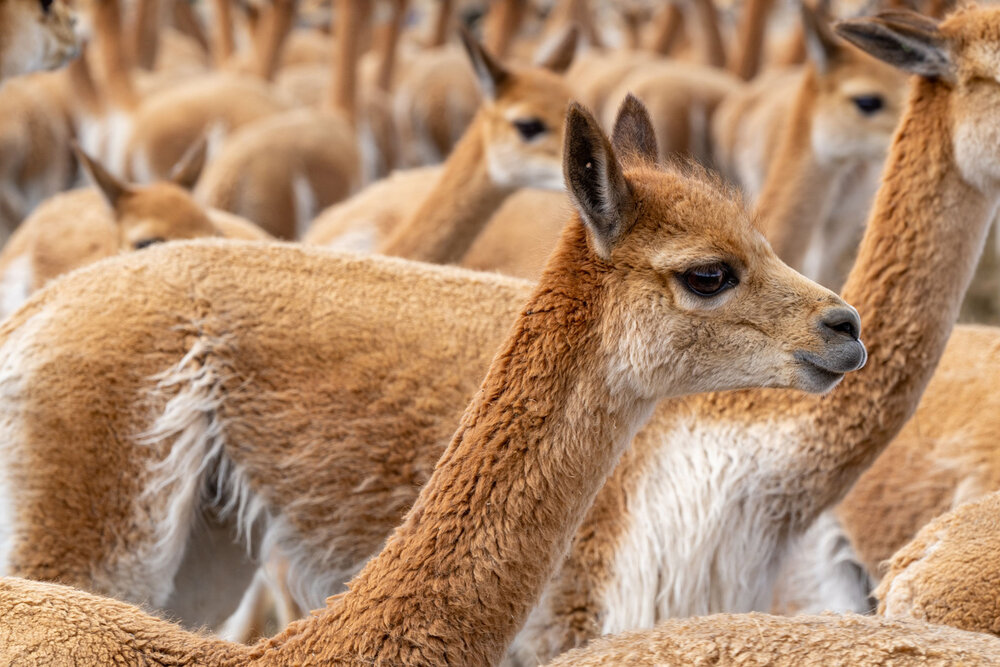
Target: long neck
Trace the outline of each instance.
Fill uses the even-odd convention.
[[[213,10],[212,44],[211,49],[213,64],[218,68],[223,66],[229,62],[235,51],[235,45],[233,29],[231,0],[213,0],[212,6]]]
[[[433,263],[454,263],[461,260],[494,213],[513,189],[499,186],[492,181],[489,174],[483,136],[483,119],[477,116],[452,152],[435,187],[409,217],[401,223],[379,249],[380,253]]]
[[[822,163],[812,149],[811,133],[815,99],[818,93],[815,69],[809,64],[805,69],[790,115],[785,126],[756,206],[757,215],[764,222],[766,235],[779,257],[793,268],[800,269],[813,234],[828,216],[834,204],[834,198],[847,166],[842,163]]]
[[[493,4],[489,13],[484,38],[487,49],[498,58],[503,59],[508,56],[511,44],[523,20],[527,7],[527,0],[494,0]]]
[[[546,20],[544,34],[549,35],[564,30],[568,25],[575,24],[580,30],[584,39],[592,48],[599,48],[603,47],[603,41],[595,23],[588,0],[558,0]]]
[[[670,2],[658,13],[654,23],[653,38],[649,47],[652,52],[665,56],[670,55],[679,42],[684,28],[684,15],[678,3]]]
[[[138,102],[138,96],[135,92],[127,57],[122,42],[120,2],[116,0],[104,0],[97,3],[95,9],[95,26],[99,39],[98,49],[104,76],[107,98],[116,105],[126,109],[134,108]]]
[[[451,23],[454,0],[438,0],[438,7],[437,12],[434,17],[433,30],[428,43],[428,48],[436,48],[444,45],[447,41]]]
[[[136,6],[133,28],[131,32],[132,42],[130,50],[133,65],[145,70],[152,70],[157,56],[159,41],[160,16],[161,8],[159,0],[139,0]]]
[[[379,62],[377,77],[377,86],[380,90],[388,92],[391,88],[396,64],[398,45],[408,5],[408,0],[394,0],[392,4],[392,12],[388,22],[387,22],[380,47]]]
[[[857,260],[843,290],[843,298],[859,310],[870,358],[865,369],[848,375],[840,386],[819,402],[815,428],[826,443],[816,456],[815,473],[819,477],[815,502],[833,503],[881,452],[913,413],[946,345],[983,246],[999,198],[994,194],[985,195],[962,178],[954,159],[948,116],[949,94],[946,84],[920,79],[914,87],[907,112],[897,133]],[[830,475],[831,469],[839,470],[840,476]]]
[[[696,0],[695,5],[701,27],[701,35],[703,42],[704,56],[706,64],[715,67],[723,68],[726,64],[726,55],[719,26],[718,14],[714,0]]]
[[[744,9],[745,13],[741,22],[731,69],[733,73],[745,80],[751,79],[758,73],[762,61],[767,22],[774,0],[748,0]]]
[[[271,80],[277,72],[285,42],[291,30],[296,8],[296,0],[275,0],[264,18],[257,50],[256,75],[265,80]]]
[[[343,113],[354,124],[357,112],[357,65],[360,55],[362,32],[366,26],[369,9],[367,2],[356,0],[338,0],[335,4],[336,12],[336,28],[333,32],[335,54],[329,103],[332,108]]]
[[[336,598],[314,618],[294,626],[272,642],[284,659],[317,654],[333,661],[485,665],[497,663],[568,548],[573,532],[653,402],[609,389],[599,335],[605,275],[589,256],[581,224],[571,223],[533,295],[497,353],[480,390],[464,414],[457,432],[403,523],[388,540],[382,552],[350,583],[348,592]]]

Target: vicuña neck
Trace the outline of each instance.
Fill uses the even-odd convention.
[[[818,89],[815,69],[808,64],[803,73],[791,114],[770,165],[765,183],[756,206],[757,215],[764,222],[766,235],[778,256],[793,268],[800,269],[815,231],[829,215],[833,207],[836,194],[849,166],[846,162],[823,164],[811,148],[812,117]]]
[[[336,56],[333,61],[332,82],[328,103],[330,107],[343,113],[353,125],[357,114],[357,64],[360,57],[362,34],[367,28],[367,23],[371,8],[367,4],[358,0],[339,0],[335,3],[336,15],[336,28],[333,32],[333,47]]]
[[[116,105],[124,109],[133,109],[138,103],[138,96],[135,90],[127,55],[124,48],[120,4],[119,0],[103,0],[95,5],[95,24],[99,39],[98,49],[103,70],[107,98]]]
[[[750,0],[742,9],[745,13],[741,20],[738,32],[737,46],[733,54],[732,72],[744,80],[751,80],[759,70],[762,62],[766,35],[767,22],[774,0]]]
[[[955,323],[962,298],[969,285],[999,198],[994,194],[987,195],[964,180],[954,159],[951,133],[948,122],[949,94],[946,84],[919,79],[912,91],[908,110],[897,131],[859,255],[842,293],[845,300],[858,308],[863,324],[863,337],[870,353],[866,369],[848,375],[840,387],[822,399],[825,404],[818,412],[817,426],[827,443],[819,457],[832,457],[842,479],[854,480],[887,445],[915,410],[925,387],[934,372]],[[813,499],[819,502],[834,502],[847,485],[825,483],[831,495]],[[815,465],[817,472],[835,469],[820,459]]]
[[[453,150],[447,161],[436,185],[408,219],[402,222],[378,250],[382,253],[432,263],[455,263],[461,260],[494,213],[513,189],[496,185],[489,175],[483,135],[483,119],[477,116]]]
[[[389,664],[403,657],[413,660],[413,646],[429,647],[435,655],[419,655],[418,662],[440,665],[449,660],[471,665],[497,664],[566,551],[577,526],[640,423],[654,407],[652,401],[609,389],[600,336],[606,274],[590,257],[581,223],[570,223],[538,286],[491,365],[484,382],[465,413],[458,430],[416,502],[381,552],[321,614],[294,626],[271,643],[286,656],[317,654],[362,663],[377,657]]]

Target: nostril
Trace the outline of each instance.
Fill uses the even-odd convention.
[[[854,340],[858,340],[860,335],[860,321],[856,313],[853,309],[839,308],[833,311],[826,313],[822,320],[823,326],[832,331],[842,335],[848,336]]]

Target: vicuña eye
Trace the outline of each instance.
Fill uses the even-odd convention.
[[[683,273],[681,277],[683,283],[690,291],[699,296],[707,297],[714,296],[729,288],[736,286],[739,282],[732,268],[722,262],[692,268]]]
[[[54,0],[40,0],[40,4],[43,12],[48,13],[52,5]]]
[[[134,243],[133,246],[135,250],[140,250],[156,244],[162,243],[166,240],[158,236],[157,237],[149,238],[140,240]]]
[[[875,113],[884,107],[884,101],[882,97],[878,95],[865,95],[852,97],[852,101],[861,113],[865,115],[870,115]]]
[[[522,119],[513,121],[513,124],[523,139],[529,141],[535,137],[546,132],[548,128],[542,120],[534,118]]]

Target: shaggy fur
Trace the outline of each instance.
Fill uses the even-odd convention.
[[[838,317],[857,325],[856,316],[838,297],[795,274],[777,260],[744,211],[711,184],[637,165],[625,176],[610,144],[592,117],[573,106],[567,120],[566,168],[568,188],[587,216],[570,222],[540,281],[497,354],[456,433],[415,502],[381,551],[325,609],[244,653],[261,664],[312,664],[323,662],[362,664],[496,664],[560,561],[588,506],[659,397],[760,384],[825,391],[864,361],[864,349],[853,336],[826,336],[820,323]],[[17,613],[3,625],[9,640],[0,647],[0,657],[38,657],[95,660],[111,655],[171,656],[183,632],[112,602],[13,581],[1,588]],[[214,336],[219,345],[192,349],[182,364],[195,364],[196,396],[224,397],[242,377],[239,366],[253,356],[252,336],[241,327]],[[252,485],[265,474],[284,478],[283,470],[254,469],[240,457],[250,441],[225,425],[245,421],[220,404],[205,405],[199,397],[195,410],[211,420],[203,430],[222,445]],[[718,262],[721,255],[740,267],[741,288],[701,301],[678,283],[690,268]],[[231,252],[233,260],[251,263],[287,257],[296,271],[310,258],[299,250],[246,245]],[[233,646],[219,641],[216,655],[197,638],[192,638],[189,661],[228,665],[234,658]],[[7,326],[31,317],[67,279],[33,299]],[[91,636],[83,645],[39,644],[82,628]],[[226,254],[227,247],[207,244],[172,257],[185,262],[198,252]],[[151,467],[155,478],[173,458],[191,459],[184,451],[169,454]],[[193,489],[198,478],[185,463],[176,482]],[[801,363],[804,353],[831,369],[822,375]],[[34,547],[16,532],[14,560]],[[48,593],[59,599],[53,605],[34,607],[35,596]],[[646,114],[632,97],[622,111],[627,115]],[[782,311],[763,313],[778,295],[785,300]],[[206,340],[211,323],[202,317],[197,338]],[[279,264],[260,276],[274,287]],[[86,270],[74,274],[83,280],[108,278]],[[263,299],[286,312],[291,303]],[[182,389],[171,401],[191,403]],[[585,164],[600,163],[602,170],[578,170]],[[272,420],[279,412],[269,409],[259,413]],[[214,262],[189,266],[198,273]],[[251,401],[262,396],[234,390]],[[689,196],[692,206],[673,206]],[[170,402],[157,410],[171,415]],[[172,446],[182,449],[183,434]]]
[[[588,647],[570,652],[549,663],[553,667],[602,667],[608,665],[631,665],[635,667],[668,667],[698,664],[730,664],[784,667],[823,667],[833,664],[863,667],[879,667],[889,664],[899,667],[944,667],[948,665],[987,666],[1000,662],[1000,639],[929,624],[858,616],[811,616],[791,618],[749,613],[742,616],[724,615],[664,622],[651,631],[626,633],[596,640]]]
[[[965,504],[927,524],[912,541],[895,554],[888,563],[888,569],[874,595],[879,599],[879,613],[892,618],[908,617],[996,635],[1000,634],[1000,606],[997,599],[1000,581],[997,559],[1000,530],[1000,494],[994,493],[977,501]]]
[[[437,263],[452,263],[461,260],[492,215],[518,186],[561,187],[561,147],[565,110],[571,94],[559,74],[567,62],[560,60],[549,68],[506,69],[496,62],[485,51],[470,41],[469,48],[474,62],[490,62],[487,80],[480,83],[484,89],[495,90],[484,102],[440,172],[426,169],[395,174],[388,181],[376,183],[352,199],[321,214],[304,238],[307,243],[355,248]],[[519,121],[541,121],[544,129],[540,134],[525,140],[514,126]],[[358,238],[371,239],[369,247],[359,247]],[[566,43],[575,46],[575,34],[571,34]]]

